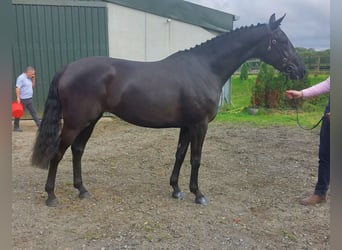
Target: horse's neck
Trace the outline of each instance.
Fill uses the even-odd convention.
[[[223,85],[231,75],[247,60],[258,55],[256,49],[259,43],[269,34],[267,26],[263,24],[263,25],[252,26],[247,28],[241,28],[208,41],[192,49],[193,53],[207,61],[213,73],[217,75],[222,81]]]

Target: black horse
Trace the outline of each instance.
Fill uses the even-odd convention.
[[[141,62],[124,60],[105,57],[93,57],[81,59],[71,63],[55,75],[52,81],[46,102],[42,122],[37,134],[32,157],[32,164],[45,169],[49,168],[45,189],[48,195],[47,206],[57,205],[57,199],[54,192],[57,167],[67,148],[71,145],[73,166],[74,187],[78,189],[80,198],[90,196],[82,182],[81,169],[81,159],[87,142],[90,137],[95,125],[104,112],[111,112],[127,122],[141,126],[153,128],[162,128],[179,127],[180,131],[175,163],[170,180],[170,184],[173,188],[172,196],[181,200],[184,196],[178,185],[178,179],[181,167],[189,145],[191,149],[191,168],[190,191],[196,195],[195,202],[201,204],[207,204],[207,200],[199,189],[198,182],[198,175],[201,159],[202,148],[209,122],[213,120],[216,114],[222,87],[227,80],[239,66],[249,58],[259,58],[279,70],[288,73],[291,79],[300,79],[305,75],[304,65],[286,35],[279,27],[285,15],[276,21],[274,13],[270,18],[269,23],[241,28],[221,35],[191,49],[178,52],[162,60],[154,62]]]

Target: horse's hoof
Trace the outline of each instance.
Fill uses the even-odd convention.
[[[58,203],[58,200],[55,198],[51,199],[49,197],[46,201],[46,205],[49,207],[56,207]]]
[[[90,197],[92,195],[87,191],[79,194],[79,198],[81,198],[81,199]]]
[[[208,200],[203,196],[202,196],[198,198],[196,196],[195,203],[197,204],[204,205],[208,205]]]
[[[179,200],[183,200],[185,198],[185,194],[182,192],[173,192],[172,195],[172,197],[178,199]]]

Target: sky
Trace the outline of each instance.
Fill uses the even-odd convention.
[[[316,50],[324,50],[330,48],[330,0],[254,0],[186,0],[188,1],[211,8],[226,12],[234,15],[239,16],[239,20],[234,22],[234,29],[243,26],[250,26],[251,24],[264,23],[268,22],[270,15],[275,13],[277,19],[286,14],[286,16],[281,25],[281,29],[285,32],[295,48],[296,47],[312,48]]]

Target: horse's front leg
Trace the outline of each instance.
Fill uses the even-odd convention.
[[[198,182],[198,177],[199,169],[201,161],[201,156],[203,144],[207,130],[208,124],[206,123],[200,123],[202,124],[198,124],[192,128],[190,133],[191,147],[191,155],[190,159],[191,165],[191,172],[190,183],[189,188],[190,186],[190,191],[195,194],[195,202],[198,204],[207,205],[208,201],[204,195],[203,195],[199,189]]]
[[[176,154],[175,156],[176,158],[174,166],[171,177],[170,178],[170,184],[173,188],[172,198],[173,197],[177,199],[184,199],[184,194],[180,189],[178,183],[179,176],[180,170],[186,154],[188,148],[189,142],[189,132],[187,128],[181,128],[180,131],[178,144]]]

